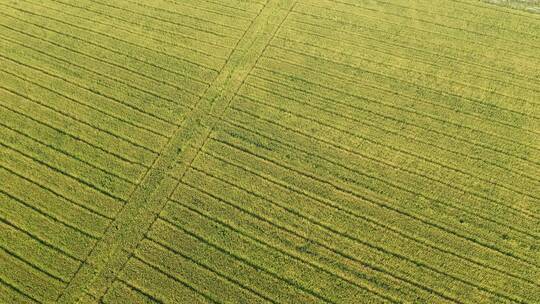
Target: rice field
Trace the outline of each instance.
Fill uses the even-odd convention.
[[[477,0],[45,0],[0,0],[0,303],[492,303],[540,303],[540,14]]]

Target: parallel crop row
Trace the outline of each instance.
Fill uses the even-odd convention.
[[[0,52],[0,177],[2,181],[0,195],[0,303],[51,303],[61,299],[93,253],[114,230],[118,216],[133,199],[133,195],[155,164],[156,160],[224,66],[252,18],[258,14],[263,4],[233,0],[217,1],[184,1],[157,0],[144,2],[125,0],[111,3],[104,1],[25,0],[17,2],[1,2],[0,38],[3,42]],[[153,242],[137,253],[137,262],[129,261],[142,269],[137,276],[119,277],[111,287],[111,295],[120,288],[125,300],[131,296],[132,302],[156,300],[137,290],[133,278],[175,278],[166,271],[162,273],[155,260],[164,250]],[[179,302],[192,302],[209,298],[197,296]],[[85,299],[97,300],[89,293],[81,293]]]

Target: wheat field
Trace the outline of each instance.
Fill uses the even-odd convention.
[[[519,1],[496,4],[473,0],[0,0],[0,303],[528,303],[540,303],[540,15]]]

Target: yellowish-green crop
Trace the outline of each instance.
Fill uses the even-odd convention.
[[[535,1],[411,0],[0,0],[0,303],[526,303],[540,303],[540,15],[533,13]]]

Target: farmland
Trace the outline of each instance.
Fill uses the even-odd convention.
[[[538,0],[486,0],[487,3],[490,3],[502,6],[504,6],[512,8],[519,9],[534,13],[540,13],[540,1]]]
[[[498,5],[478,0],[135,0],[0,0],[0,303],[540,303],[540,17],[517,1]]]

